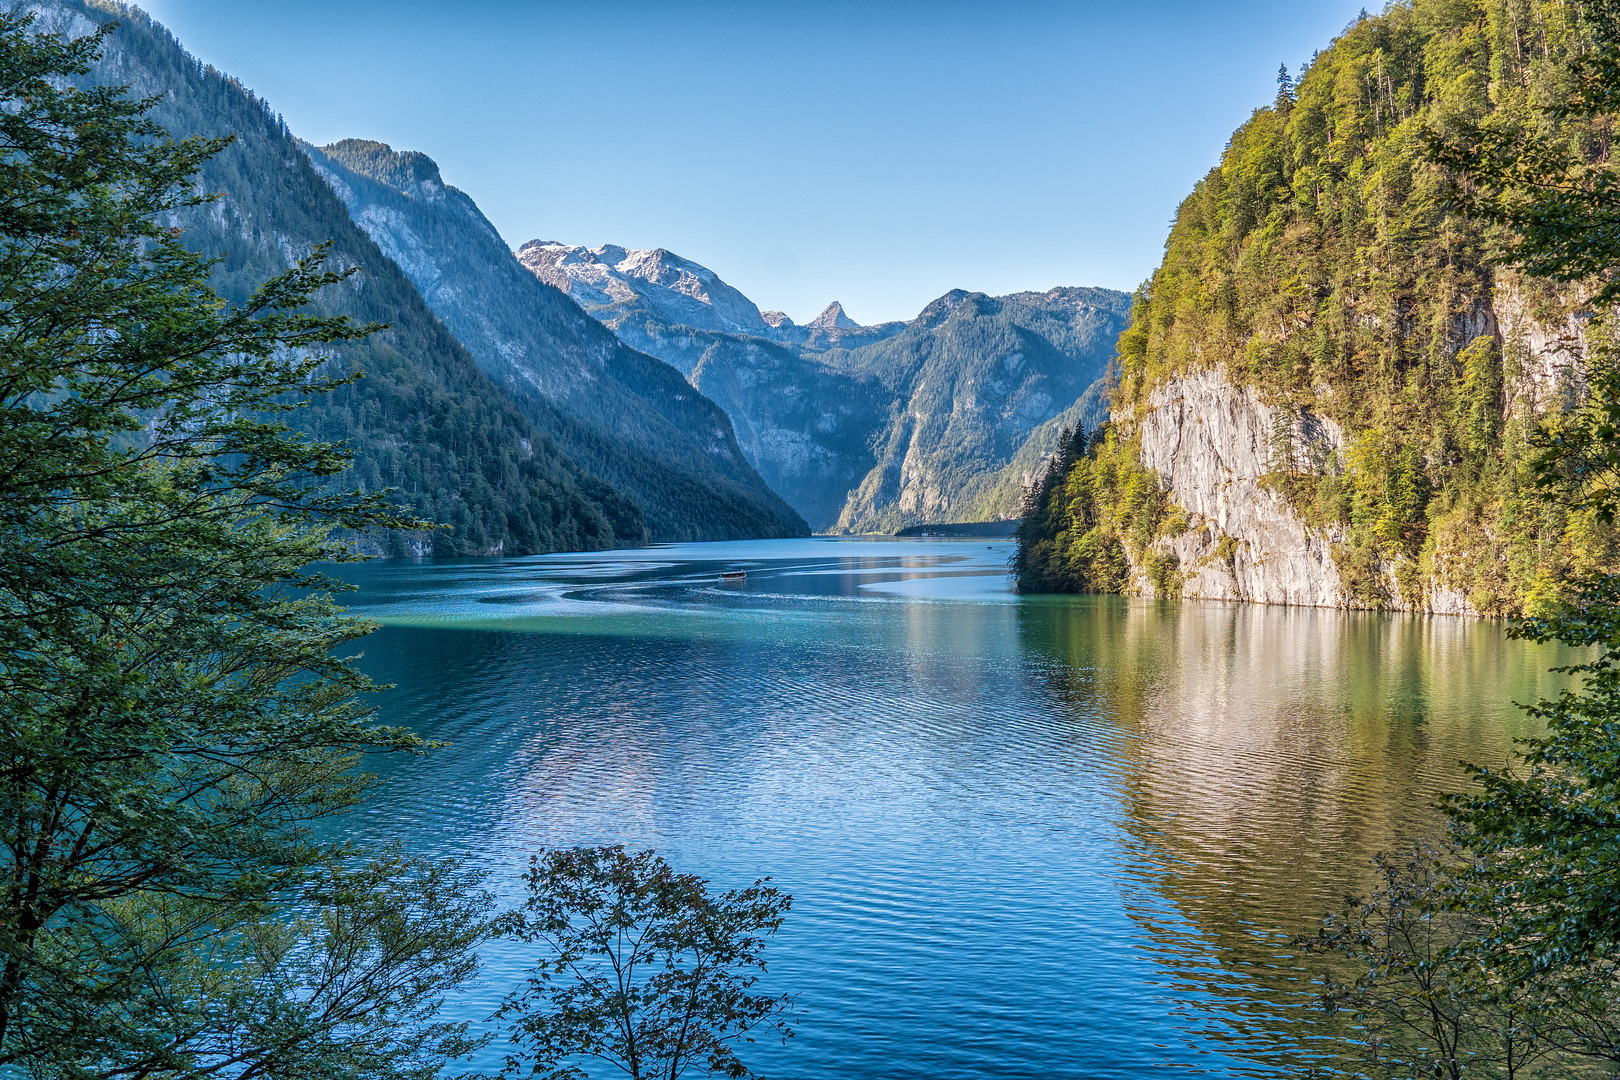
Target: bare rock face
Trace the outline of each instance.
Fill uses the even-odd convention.
[[[1150,395],[1148,412],[1138,425],[1142,464],[1156,471],[1168,485],[1172,500],[1187,511],[1192,522],[1188,532],[1158,542],[1177,555],[1184,574],[1183,597],[1316,606],[1342,605],[1344,593],[1331,548],[1337,536],[1307,528],[1294,514],[1283,497],[1260,482],[1269,469],[1279,411],[1261,403],[1250,389],[1233,385],[1221,370],[1209,370],[1167,381]],[[1344,435],[1333,422],[1310,414],[1290,419],[1301,447],[1322,454],[1340,449]],[[1144,574],[1139,585],[1151,592]]]
[[[839,301],[834,301],[806,326],[814,330],[852,330],[861,329],[861,324],[857,323],[846,314]]]
[[[609,324],[616,309],[648,309],[667,323],[703,330],[737,333],[765,333],[770,327],[755,304],[706,267],[662,249],[640,250],[606,244],[593,248],[536,240],[524,244],[516,253],[518,260],[541,280],[569,294],[586,310]]]
[[[783,312],[775,310],[761,312],[761,316],[767,325],[774,330],[778,330],[795,327],[793,320]]]
[[[1175,504],[1189,513],[1188,531],[1156,541],[1156,548],[1178,556],[1184,597],[1312,606],[1345,606],[1350,603],[1332,552],[1345,539],[1337,529],[1312,529],[1301,522],[1284,497],[1261,482],[1272,466],[1278,430],[1292,430],[1294,453],[1322,464],[1341,454],[1346,438],[1336,423],[1308,411],[1286,415],[1260,401],[1251,388],[1234,385],[1221,369],[1210,369],[1167,380],[1152,391],[1140,417],[1115,417],[1139,435],[1142,465],[1157,472]],[[1575,305],[1542,304],[1555,315],[1534,312],[1519,281],[1507,276],[1496,281],[1489,304],[1483,304],[1456,328],[1459,347],[1478,338],[1494,339],[1503,357],[1504,412],[1517,414],[1570,406],[1585,391],[1584,328],[1577,317],[1556,312]],[[1465,592],[1447,583],[1445,569],[1449,554],[1441,547],[1436,575],[1418,595],[1402,595],[1393,562],[1381,566],[1391,609],[1437,614],[1478,615]],[[1145,573],[1137,573],[1137,589],[1153,592]]]
[[[1550,324],[1534,317],[1517,280],[1499,281],[1494,292],[1489,330],[1503,341],[1505,385],[1507,392],[1506,411],[1511,413],[1522,407],[1538,413],[1552,407],[1569,407],[1583,391],[1585,379],[1581,361],[1585,348],[1584,326],[1576,316],[1567,313]]]

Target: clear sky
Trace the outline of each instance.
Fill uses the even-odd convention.
[[[903,2],[661,0],[147,0],[142,4],[196,55],[244,81],[283,114],[294,132],[316,144],[357,136],[429,153],[448,181],[469,193],[513,247],[532,239],[665,248],[709,266],[759,304],[805,322],[835,298],[861,323],[913,317],[928,301],[954,287],[998,294],[1070,284],[1132,289],[1156,266],[1175,206],[1217,159],[1232,129],[1273,96],[1279,62],[1295,70],[1347,24],[1367,0],[1183,0]]]

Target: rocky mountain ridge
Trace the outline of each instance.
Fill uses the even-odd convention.
[[[653,540],[669,542],[804,534],[808,527],[762,480],[739,449],[728,417],[665,363],[629,348],[566,296],[522,267],[468,195],[443,183],[431,158],[364,140],[347,140],[320,148],[303,149],[359,225],[402,268],[446,326],[467,346],[479,363],[571,457],[634,497],[646,516]],[[704,282],[678,259],[633,259],[637,271],[699,292]]]
[[[564,284],[625,343],[668,361],[730,416],[741,448],[761,475],[818,530],[845,532],[887,531],[939,520],[992,520],[1016,516],[1023,490],[1055,447],[1064,424],[1101,418],[1101,392],[1086,393],[1103,375],[1130,303],[1125,294],[1109,290],[1068,288],[996,298],[955,289],[927,305],[916,319],[862,327],[835,301],[810,323],[800,326],[780,312],[762,312],[706,268],[667,252],[638,253],[609,245],[589,249],[534,241],[518,250],[519,260],[541,279]],[[653,272],[653,266],[679,268],[679,272]]]
[[[399,267],[358,227],[275,114],[239,82],[189,56],[170,33],[136,8],[108,0],[51,0],[33,5],[50,27],[78,35],[116,20],[87,81],[129,86],[134,94],[158,99],[152,116],[176,136],[233,136],[235,141],[200,169],[198,189],[219,194],[217,201],[173,217],[186,245],[217,259],[212,285],[228,303],[242,303],[259,283],[330,242],[330,265],[357,271],[316,298],[320,311],[388,325],[377,334],[331,347],[333,370],[366,375],[287,414],[288,422],[315,438],[346,442],[354,453],[352,468],[338,481],[372,490],[390,488],[399,502],[445,528],[421,536],[357,537],[363,547],[383,554],[460,556],[593,549],[644,543],[649,533],[636,501],[571,458],[492,380],[436,317]],[[437,171],[410,157],[397,163],[404,180],[427,191],[438,184]]]

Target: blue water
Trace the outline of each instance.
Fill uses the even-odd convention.
[[[352,836],[473,859],[508,900],[529,853],[545,845],[627,843],[730,888],[767,876],[795,897],[791,915],[771,946],[770,989],[798,994],[797,1037],[747,1049],[747,1061],[772,1080],[832,1078],[1251,1076],[1294,1070],[1325,1029],[1306,1004],[1311,985],[1284,945],[1365,880],[1368,857],[1435,827],[1434,793],[1460,783],[1459,759],[1498,762],[1529,725],[1510,703],[1551,690],[1553,654],[1488,622],[1106,597],[1018,597],[1010,592],[1003,542],[816,540],[697,545],[507,560],[372,563],[352,570],[352,608],[383,624],[364,644],[366,671],[398,686],[381,696],[383,719],[451,744],[425,758],[374,762],[383,780],[370,804],[342,824]],[[483,988],[452,1003],[457,1015],[482,1021],[533,957],[503,944],[488,949]],[[497,1069],[504,1048],[495,1044],[475,1065]],[[719,582],[727,569],[747,569],[743,585]]]

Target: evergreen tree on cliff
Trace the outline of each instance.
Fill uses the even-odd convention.
[[[312,823],[356,801],[365,783],[353,770],[361,752],[422,748],[411,734],[375,726],[359,695],[369,687],[339,652],[369,628],[341,614],[308,564],[350,557],[332,531],[409,526],[378,497],[323,488],[348,462],[342,447],[296,437],[278,417],[346,380],[328,374],[322,344],[363,337],[371,328],[308,313],[312,297],[343,280],[314,257],[263,283],[239,306],[224,304],[209,287],[212,263],[185,249],[171,222],[199,202],[192,176],[227,140],[171,140],[121,88],[78,89],[108,30],[68,39],[18,11],[0,14],[0,509],[0,1073],[36,1076],[430,1076],[470,1044],[462,1029],[433,1020],[441,994],[470,977],[486,901],[466,874],[389,855],[361,864],[314,838]]]

